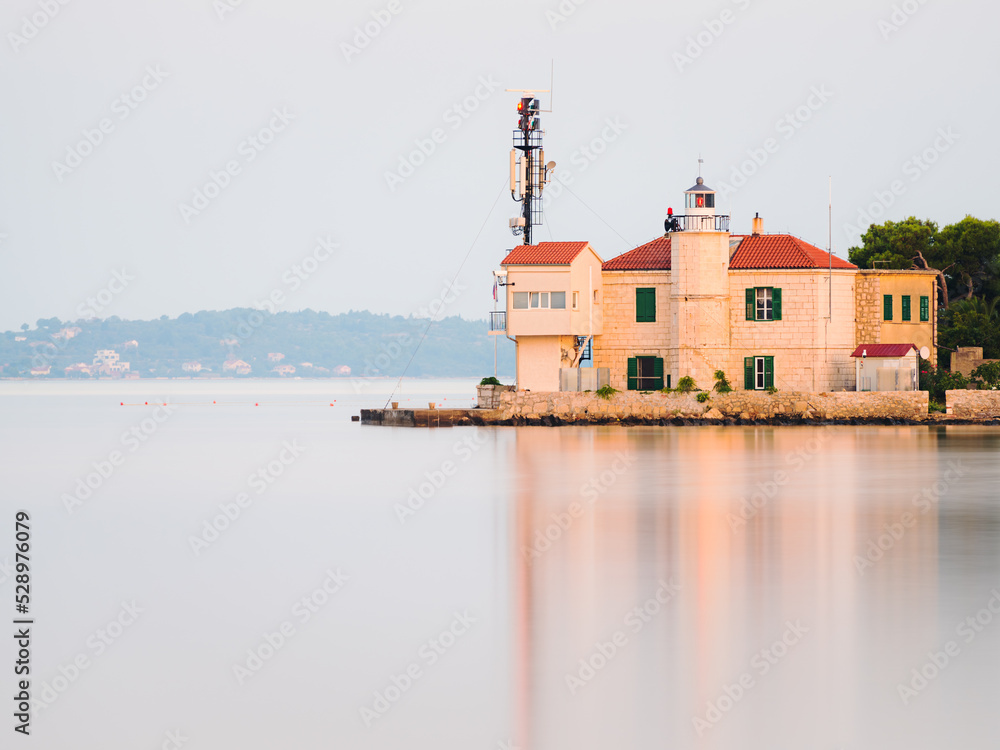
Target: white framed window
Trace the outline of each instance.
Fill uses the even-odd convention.
[[[773,300],[771,288],[756,288],[756,320],[773,320]]]
[[[557,309],[562,310],[566,309],[566,292],[519,292],[514,294],[513,305],[513,309]]]

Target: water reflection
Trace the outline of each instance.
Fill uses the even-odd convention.
[[[521,748],[661,746],[739,748],[988,746],[999,725],[984,708],[983,695],[998,697],[1000,627],[984,628],[968,643],[957,630],[964,618],[986,606],[998,583],[997,435],[984,429],[844,428],[518,429],[510,462],[513,499],[511,576],[514,607],[514,705]],[[959,651],[923,688],[911,673],[954,640]],[[664,604],[655,597],[670,585],[680,589]]]

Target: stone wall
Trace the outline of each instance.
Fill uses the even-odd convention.
[[[880,279],[878,275],[858,273],[856,280],[856,343],[861,344],[877,344],[881,343],[882,304]]]
[[[983,347],[959,347],[956,352],[951,353],[950,358],[950,369],[952,373],[960,373],[966,377],[969,378],[974,370],[983,364],[998,361],[993,359],[983,359]]]
[[[724,395],[712,394],[706,403],[698,403],[696,394],[619,392],[606,401],[593,393],[549,393],[521,392],[501,394],[500,420],[523,418],[532,419],[554,416],[566,422],[636,418],[646,420],[669,419],[674,417],[713,419],[772,419],[799,416],[818,419],[890,418],[905,419],[918,419],[928,416],[928,393],[924,391],[910,392],[854,392],[812,393],[780,392],[772,395],[764,392],[735,391]]]
[[[1000,417],[1000,391],[956,390],[948,390],[946,394],[946,403],[947,413],[962,418],[995,418]]]

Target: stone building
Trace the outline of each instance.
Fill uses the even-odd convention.
[[[715,194],[701,179],[685,193],[685,215],[667,217],[666,234],[604,263],[587,242],[549,243],[514,248],[501,263],[507,308],[491,326],[513,338],[517,345],[517,383],[520,390],[559,391],[560,369],[579,367],[585,361],[610,373],[610,385],[619,390],[652,390],[676,386],[680,377],[691,376],[701,388],[711,387],[716,370],[724,371],[735,389],[812,391],[855,390],[858,386],[853,352],[861,345],[911,344],[935,361],[936,273],[932,271],[863,270],[792,235],[764,234],[762,220],[756,218],[751,235],[732,235],[728,216],[716,214]]]

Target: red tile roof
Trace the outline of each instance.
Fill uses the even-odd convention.
[[[778,235],[759,235],[743,236],[742,241],[730,261],[730,268],[735,270],[774,269],[827,268],[830,264],[830,254],[792,235]],[[833,255],[832,267],[836,269],[857,269],[854,265]]]
[[[744,236],[732,235],[741,242],[730,260],[730,268],[734,270],[824,268],[829,267],[829,253],[791,235],[764,235]],[[605,262],[601,270],[610,271],[643,270],[671,270],[671,237],[660,237],[652,241]],[[836,269],[855,269],[855,266],[833,255],[832,267]]]
[[[912,350],[918,349],[914,344],[870,344],[859,346],[851,356],[855,358],[860,358],[865,351],[868,357],[879,358],[896,358],[905,356]]]
[[[671,270],[671,237],[661,237],[616,257],[602,264],[602,271],[645,270]]]
[[[568,265],[588,246],[589,242],[543,242],[536,245],[523,245],[513,249],[502,261],[500,265]]]

